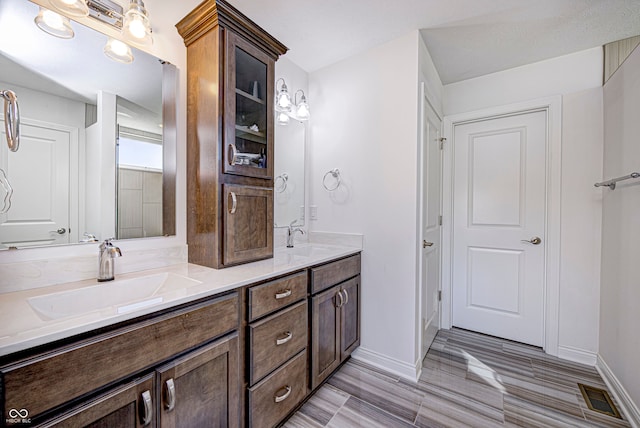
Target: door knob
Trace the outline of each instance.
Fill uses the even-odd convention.
[[[49,231],[49,233],[56,233],[62,235],[66,233],[66,229],[64,228],[60,228],[58,229],[53,231]]]
[[[529,240],[521,240],[521,242],[525,243],[529,243],[535,245],[539,245],[541,242],[541,238],[537,237],[534,237]]]
[[[423,245],[422,243],[423,248],[425,248],[433,246],[434,244],[433,242],[429,242],[425,240],[423,240]]]

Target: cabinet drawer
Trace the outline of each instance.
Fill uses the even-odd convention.
[[[353,256],[311,269],[312,293],[316,293],[345,280],[353,277],[360,273],[361,265],[361,256],[359,254]]]
[[[272,427],[284,418],[305,397],[307,390],[307,355],[306,350],[299,354],[271,375],[249,390],[249,426],[253,428],[268,428]]]
[[[249,326],[250,357],[249,384],[252,385],[257,381],[294,355],[307,346],[308,318],[307,302],[306,300],[286,310]]]
[[[26,408],[33,417],[70,400],[156,364],[170,357],[237,328],[239,321],[238,293],[234,293],[178,310],[85,340],[0,368],[0,372],[4,379],[4,410]]]
[[[307,296],[307,272],[301,272],[301,273],[283,278],[260,285],[252,287],[248,289],[249,314],[249,321],[252,321],[264,315],[268,314],[300,300]]]

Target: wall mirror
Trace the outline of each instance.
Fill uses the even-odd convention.
[[[306,127],[304,123],[291,119],[287,125],[276,125],[275,134],[275,161],[274,184],[274,217],[275,227],[285,227],[293,223],[297,225],[303,226],[305,222],[304,214],[305,196],[305,149]]]
[[[175,127],[177,71],[175,67],[137,49],[132,49],[134,60],[128,64],[113,61],[102,54],[108,36],[72,21],[73,38],[67,39],[52,36],[37,28],[33,21],[39,11],[38,5],[24,0],[1,0],[0,6],[0,89],[10,89],[17,93],[21,116],[21,142],[19,152],[9,152],[6,145],[0,146],[0,167],[6,174],[13,190],[10,210],[0,216],[0,248],[70,244],[114,237],[118,239],[175,235],[175,213],[176,131]],[[0,201],[8,192],[0,187]]]

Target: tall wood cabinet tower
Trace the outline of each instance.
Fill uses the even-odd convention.
[[[206,0],[176,25],[187,47],[188,92],[187,97],[187,240],[189,247],[189,262],[217,268],[273,257],[273,208],[274,110],[275,60],[287,51],[286,47],[226,2],[221,0]]]

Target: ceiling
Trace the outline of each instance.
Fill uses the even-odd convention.
[[[640,34],[640,0],[343,0],[227,0],[291,49],[286,57],[308,72],[312,72],[415,30],[420,30],[444,84],[451,83],[590,48]],[[168,6],[169,0],[154,0]]]

